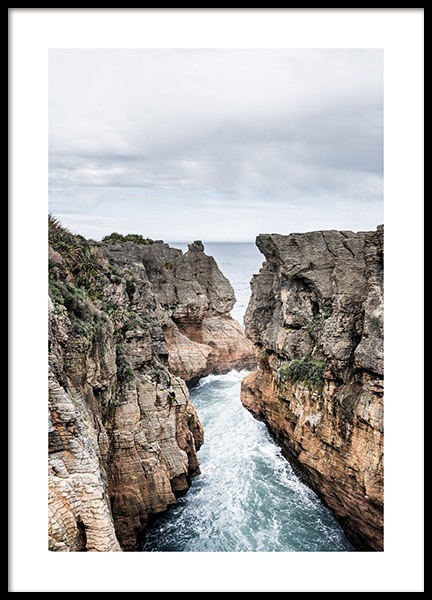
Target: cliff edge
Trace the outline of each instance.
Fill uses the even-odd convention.
[[[285,454],[302,477],[335,513],[354,545],[361,550],[383,550],[383,227],[379,226],[375,232],[325,231],[287,235],[259,235],[256,244],[266,259],[260,273],[252,279],[252,294],[245,318],[246,332],[254,343],[259,368],[246,377],[242,385],[242,403],[258,418],[265,421]]]
[[[111,237],[105,242],[93,242],[71,234],[54,219],[49,220],[49,463],[48,467],[49,501],[49,550],[54,551],[109,551],[136,550],[149,517],[163,511],[190,487],[191,478],[199,473],[197,451],[203,442],[203,429],[191,402],[185,379],[190,383],[209,372],[245,366],[252,361],[252,344],[245,337],[242,328],[228,315],[235,300],[231,286],[198,242],[185,254],[164,244],[134,236],[121,240]],[[227,333],[230,343],[226,344],[216,334],[209,340],[211,328]],[[198,351],[203,360],[194,361]]]

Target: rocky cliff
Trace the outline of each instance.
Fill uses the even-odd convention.
[[[123,244],[107,242],[98,247],[112,266],[131,272],[138,267],[141,279],[150,286],[155,301],[154,309],[164,335],[168,353],[168,364],[171,372],[191,385],[195,384],[200,377],[213,373],[223,373],[235,368],[250,368],[256,365],[252,344],[245,336],[243,326],[229,316],[236,300],[232,286],[219,269],[214,258],[205,254],[203,244],[199,241],[189,244],[187,253],[163,243],[144,245],[129,243]]]
[[[247,335],[254,341],[259,368],[246,377],[242,385],[242,403],[258,418],[265,421],[285,454],[300,474],[334,512],[357,549],[378,551],[383,549],[383,226],[375,232],[323,231],[287,235],[259,235],[256,244],[267,260],[252,282],[252,294],[245,318]]]
[[[185,379],[191,382],[212,371],[222,371],[251,364],[251,344],[246,339],[240,326],[228,316],[235,300],[231,286],[218,269],[214,260],[204,254],[202,244],[194,243],[186,254],[163,243],[153,243],[138,236],[95,243],[71,234],[54,219],[50,219],[49,278],[50,289],[49,310],[49,549],[55,551],[108,551],[135,550],[150,515],[163,511],[188,489],[192,477],[200,472],[196,453],[203,441],[203,430],[189,397]],[[218,331],[210,338],[212,327]]]

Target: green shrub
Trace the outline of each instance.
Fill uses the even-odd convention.
[[[60,222],[57,218],[50,214],[48,216],[48,229],[49,241],[51,245],[55,250],[59,251],[57,247],[58,245],[62,248],[72,243],[74,237],[72,233],[62,226]]]
[[[89,303],[86,299],[85,293],[83,289],[77,287],[70,283],[66,283],[62,289],[62,293],[65,307],[67,308],[68,312],[72,313],[79,319],[84,320],[91,319],[93,315]]]
[[[86,239],[80,235],[74,235],[64,228],[56,218],[49,214],[48,219],[48,223],[49,243],[53,250],[60,254],[67,269],[74,275],[78,287],[82,287],[89,291],[92,296],[96,293],[95,288],[100,267],[98,260],[94,253],[94,251]],[[50,268],[50,272],[56,269],[51,260]]]
[[[57,282],[50,279],[49,282],[49,294],[51,298],[51,299],[55,305],[59,305],[64,303],[64,301],[61,289],[62,285]]]
[[[320,361],[308,358],[302,359],[295,359],[281,365],[278,370],[278,375],[283,382],[289,381],[293,383],[299,382],[304,384],[311,389],[322,389],[324,382],[324,373],[326,368],[326,364],[324,361]]]
[[[128,241],[143,245],[151,245],[155,241],[149,238],[145,238],[139,234],[130,234],[124,235],[114,232],[104,237],[103,236],[102,241],[107,243],[126,242]]]

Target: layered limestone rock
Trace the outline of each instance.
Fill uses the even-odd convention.
[[[202,242],[196,241],[188,246],[189,250],[185,253],[161,242],[149,245],[106,243],[99,247],[113,266],[139,271],[140,279],[148,284],[155,302],[154,308],[161,323],[167,345],[169,367],[171,372],[185,380],[191,386],[201,377],[212,373],[222,373],[234,369],[252,368],[256,365],[252,343],[246,338],[243,327],[229,315],[236,301],[232,286],[219,269],[214,258],[205,254]]]
[[[242,384],[242,403],[258,418],[265,421],[285,454],[301,475],[334,512],[357,548],[367,550],[383,550],[383,226],[375,232],[323,231],[285,236],[279,235],[259,235],[256,243],[266,259],[260,273],[253,278],[251,299],[245,316],[246,332],[254,342],[259,368],[248,376]]]
[[[213,370],[225,370],[250,364],[252,346],[245,338],[243,332],[228,315],[234,301],[232,288],[220,272],[214,260],[204,254],[202,245],[194,243],[187,254],[161,243],[150,244],[146,240],[98,243],[71,235],[52,218],[50,222],[49,379],[49,549],[55,551],[109,551],[134,550],[150,516],[163,511],[188,489],[192,477],[200,472],[196,453],[203,441],[203,430],[189,397],[184,379],[191,381]],[[194,354],[188,358],[190,348],[202,348],[206,360],[194,365]],[[176,347],[172,335],[187,339],[187,353]],[[223,350],[218,322],[225,344]]]
[[[98,442],[98,434],[90,409],[76,393],[66,391],[65,387],[60,385],[50,366],[49,379],[49,457],[48,480],[49,502],[49,551],[120,551],[120,546],[116,536],[108,494],[106,473],[102,464]]]
[[[93,311],[93,317],[86,314],[81,318],[60,304],[50,310],[49,469],[49,546],[51,550],[77,551],[135,550],[141,530],[146,526],[148,516],[165,510],[176,501],[176,496],[188,489],[192,477],[200,472],[196,453],[203,440],[202,428],[188,395],[186,383],[171,375],[165,364],[166,356],[161,329],[157,337],[157,323],[152,323],[154,329],[144,330],[144,317],[151,324],[151,316],[147,313],[128,310],[120,321],[99,311],[97,300],[83,301],[81,311]],[[139,324],[133,320],[141,318]]]

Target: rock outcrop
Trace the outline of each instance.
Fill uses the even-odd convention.
[[[237,368],[251,368],[256,366],[252,343],[245,336],[243,326],[230,317],[230,313],[236,301],[232,286],[219,269],[214,258],[205,254],[202,242],[196,241],[189,245],[186,253],[160,242],[149,245],[111,243],[101,245],[100,249],[113,266],[127,269],[140,268],[140,278],[149,283],[155,302],[154,308],[162,327],[168,351],[168,363],[171,372],[191,385],[195,384],[199,378],[212,373],[222,373]]]
[[[246,332],[254,342],[259,368],[246,377],[242,385],[242,403],[258,418],[265,421],[286,456],[305,480],[335,513],[349,537],[359,550],[383,550],[383,226],[375,232],[323,231],[287,235],[259,235],[256,244],[267,260],[252,281],[252,296],[245,316]]]
[[[233,368],[241,363],[241,344],[249,351],[244,354],[245,361],[250,361],[250,345],[238,328],[237,345],[231,355],[217,346],[221,339],[215,335],[210,346],[204,333],[200,336],[199,323],[205,323],[206,332],[217,319],[230,324],[229,311],[234,300],[231,287],[219,271],[213,259],[205,256],[198,243],[186,255],[161,243],[150,243],[146,240],[96,243],[71,234],[51,218],[49,262],[50,288],[49,311],[49,549],[55,551],[108,551],[135,550],[150,515],[162,512],[189,488],[190,478],[200,472],[196,453],[203,441],[203,430],[189,397],[188,389],[180,374],[190,381],[213,370]],[[197,367],[191,365],[172,339],[173,332],[190,340],[190,345],[202,347],[207,359]],[[184,370],[174,368],[176,364],[185,365]],[[189,338],[191,330],[197,341]]]

